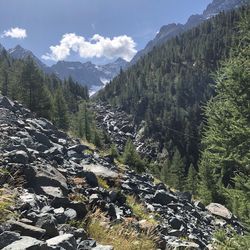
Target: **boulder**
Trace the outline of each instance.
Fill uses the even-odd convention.
[[[92,187],[98,187],[98,181],[96,176],[93,172],[87,171],[82,171],[78,173],[77,176],[78,177],[85,178],[88,184]]]
[[[28,186],[34,188],[37,193],[46,194],[51,194],[52,192],[47,192],[45,191],[50,189],[42,188],[43,187],[56,187],[61,189],[64,195],[65,194],[66,196],[68,189],[66,179],[57,169],[48,164],[44,165],[38,165],[34,166],[30,166],[26,168],[25,167],[24,174],[25,175],[27,182]]]
[[[20,234],[19,234],[15,232],[6,231],[0,234],[0,249],[1,249],[20,239]]]
[[[176,200],[176,197],[170,193],[164,190],[157,190],[153,198],[153,202],[158,204],[165,205],[169,204],[171,202]]]
[[[4,96],[0,98],[0,106],[1,106],[12,111],[16,111],[15,105],[14,102],[13,102],[9,99],[6,97]]]
[[[77,244],[73,234],[63,234],[47,240],[46,242],[49,248],[50,247],[52,249],[58,249],[73,250],[77,249]]]
[[[43,145],[44,145],[50,148],[52,145],[52,144],[49,139],[46,135],[40,132],[36,131],[32,131],[31,135],[33,136],[35,140]]]
[[[39,218],[36,223],[36,226],[46,230],[46,237],[53,237],[58,235],[59,234],[57,228],[57,222],[54,216],[48,213],[46,214],[45,214],[40,217]]]
[[[31,237],[23,236],[25,237],[21,237],[21,239],[16,241],[5,247],[1,250],[47,250],[46,246],[45,245],[44,242],[41,241]],[[45,247],[44,249],[43,246],[45,246]]]
[[[28,236],[36,238],[40,238],[45,235],[46,231],[46,230],[39,227],[34,226],[26,224],[21,222],[15,221],[10,221],[11,226],[11,230],[14,231],[18,232],[23,236]]]
[[[208,211],[214,215],[221,217],[228,220],[232,219],[232,213],[224,206],[220,204],[216,203],[210,203],[206,208]]]
[[[11,162],[22,164],[27,164],[29,160],[29,158],[26,152],[22,150],[18,150],[16,151],[12,151],[4,155],[10,158]]]

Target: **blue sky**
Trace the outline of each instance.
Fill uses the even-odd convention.
[[[153,39],[160,27],[173,22],[185,23],[191,14],[200,14],[212,0],[0,0],[0,43],[7,48],[11,48],[18,44],[32,51],[41,59],[48,64],[55,63],[56,60],[67,60],[90,61],[98,63],[103,63],[114,60],[116,57],[120,56],[128,60],[132,57],[135,52],[143,48],[149,40]]]

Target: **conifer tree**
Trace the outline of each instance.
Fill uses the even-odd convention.
[[[56,92],[54,102],[54,107],[55,111],[54,120],[56,125],[60,128],[66,130],[69,128],[69,121],[67,105],[63,95],[62,89],[59,87]]]

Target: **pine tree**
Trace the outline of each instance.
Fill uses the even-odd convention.
[[[250,171],[250,42],[250,16],[247,15],[242,21],[240,27],[240,31],[237,38],[239,39],[238,45],[234,50],[230,59],[226,61],[216,75],[217,87],[216,85],[217,96],[210,101],[206,107],[205,112],[207,119],[207,124],[202,142],[204,150],[203,151],[200,165],[201,179],[201,188],[200,193],[203,194],[202,199],[205,193],[210,193],[211,200],[220,202],[224,202],[237,214],[246,221],[250,221],[249,209],[250,199],[250,185],[249,181]]]
[[[66,130],[69,128],[69,121],[67,105],[65,100],[63,94],[61,87],[59,87],[56,92],[54,100],[54,110],[55,108],[54,120],[55,124],[60,128]]]
[[[145,165],[144,161],[141,158],[136,150],[134,145],[130,138],[126,143],[124,151],[122,155],[122,159],[123,163],[133,168],[139,172],[140,172],[144,171]]]
[[[2,95],[7,96],[8,94],[8,89],[9,85],[8,74],[6,70],[4,70],[3,75],[2,91]]]
[[[182,191],[185,183],[184,168],[184,163],[180,153],[178,149],[175,149],[174,152],[173,158],[171,162],[170,172],[169,175],[169,179],[168,183],[170,183],[170,186]]]
[[[193,165],[192,163],[189,168],[187,180],[186,189],[191,192],[193,193],[191,194],[196,194],[197,192],[198,178],[198,174],[196,170]]]

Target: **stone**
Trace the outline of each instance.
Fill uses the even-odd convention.
[[[85,240],[88,238],[87,232],[82,228],[77,228],[79,229],[74,230],[73,235],[74,233],[75,238],[78,239],[80,238],[82,240],[80,241]]]
[[[224,206],[220,204],[216,203],[210,203],[206,208],[208,211],[214,215],[221,217],[228,220],[232,219],[232,213]]]
[[[175,201],[176,199],[176,197],[168,192],[164,190],[157,190],[153,198],[153,202],[154,202],[158,204],[165,205],[169,204],[171,201]]]
[[[52,166],[48,164],[44,165],[42,165],[30,166],[24,169],[24,174],[26,178],[28,186],[34,188],[35,191],[39,194],[47,194],[45,191],[44,187],[53,187],[60,188],[62,192],[66,195],[68,190],[67,182],[65,177],[55,168]]]
[[[1,249],[20,239],[20,234],[15,232],[6,231],[0,234],[0,249]]]
[[[92,187],[98,187],[98,181],[96,176],[93,172],[87,171],[83,171],[79,173],[78,172],[77,177],[85,178],[87,183]]]
[[[178,195],[179,199],[189,201],[187,202],[191,202],[192,198],[192,194],[189,192],[177,192],[177,197]]]
[[[91,249],[94,250],[114,250],[114,247],[110,245],[99,245],[99,244],[95,247]]]
[[[63,197],[64,195],[60,187],[44,186],[39,187],[41,188],[42,192],[50,197]]]
[[[77,244],[75,238],[73,234],[63,234],[47,240],[46,242],[49,247],[51,247],[51,249],[58,249],[73,250],[77,249]]]
[[[96,241],[91,239],[87,240],[85,240],[80,243],[77,248],[79,250],[90,250],[94,248],[95,246],[96,248]]]
[[[44,242],[41,241],[31,237],[24,236],[19,240],[18,240],[3,248],[2,250],[46,250],[46,245],[45,248],[42,248],[43,245],[44,247]]]
[[[36,131],[32,131],[32,135],[35,139],[35,140],[43,145],[47,146],[49,149],[52,145],[52,144],[49,139],[46,135],[40,132]]]
[[[69,220],[74,220],[77,216],[77,214],[75,210],[71,208],[67,208],[64,213],[64,214],[68,219]]]
[[[205,209],[205,205],[201,202],[199,201],[195,201],[194,203],[195,207],[196,207],[204,211]]]
[[[54,216],[48,213],[40,217],[39,218],[36,223],[36,226],[46,230],[46,237],[53,237],[58,235],[59,234],[57,228],[57,222]]]
[[[169,221],[169,223],[173,229],[180,229],[182,225],[182,221],[175,217],[173,219],[172,217]]]
[[[22,150],[18,150],[16,151],[12,151],[4,155],[10,158],[12,162],[22,164],[27,164],[29,160],[29,158],[26,152]]]
[[[46,231],[47,230],[38,227],[26,224],[21,222],[15,221],[10,221],[11,226],[11,230],[19,232],[22,236],[28,236],[36,238],[40,238],[45,235]]]
[[[72,150],[79,154],[83,153],[84,150],[90,150],[90,148],[89,147],[85,145],[79,144],[80,145],[75,145],[68,148],[68,151],[71,151]]]
[[[12,111],[16,111],[15,105],[14,102],[13,102],[9,99],[6,97],[4,96],[0,98],[0,106],[1,106]]]
[[[77,214],[77,218],[79,219],[83,219],[86,216],[87,212],[86,204],[85,204],[81,202],[72,202],[67,198],[60,198],[56,197],[52,200],[51,204],[54,208],[58,208],[62,207],[66,209],[67,208],[71,208],[75,210]]]

